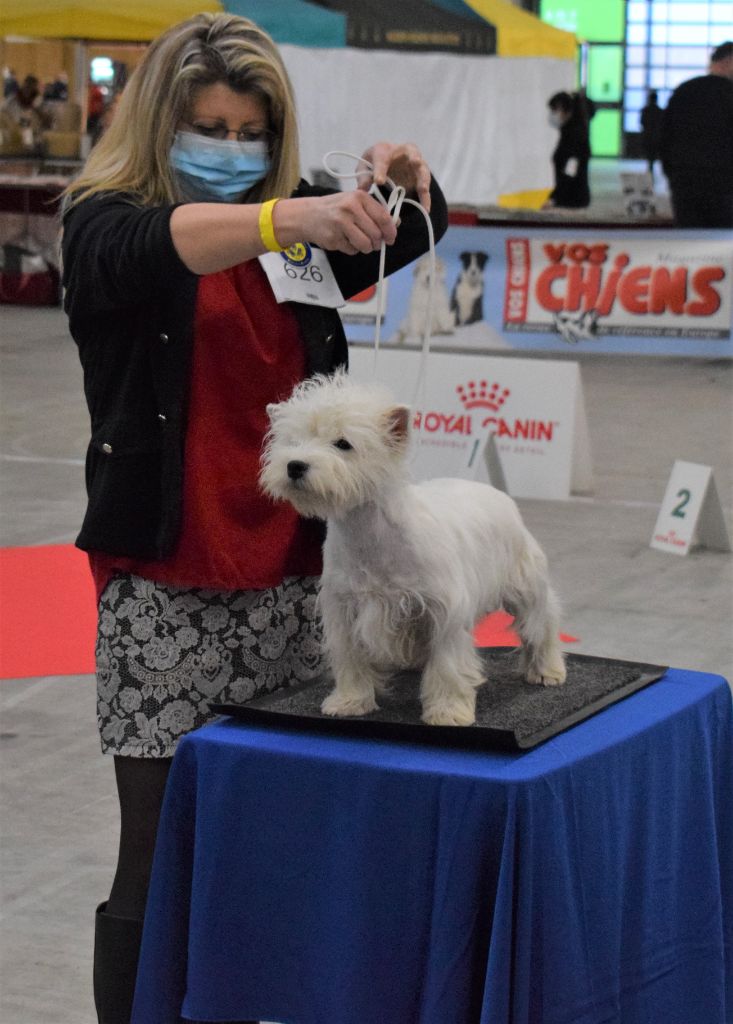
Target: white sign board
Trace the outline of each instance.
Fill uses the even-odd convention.
[[[567,499],[572,489],[591,490],[592,477],[579,368],[575,362],[432,353],[428,359],[426,377],[415,400],[421,354],[413,351],[381,350],[376,367],[372,348],[350,346],[350,373],[360,381],[378,380],[390,387],[398,400],[412,406],[412,473],[415,480],[446,476],[488,480],[486,444],[492,438],[492,460],[498,457],[506,490],[513,497]]]
[[[671,245],[667,239],[636,238],[612,232],[607,235],[578,237],[513,236],[506,239],[506,269],[503,332],[559,334],[566,345],[588,348],[603,337],[730,338],[733,297],[733,249],[728,238],[684,240]]]
[[[686,555],[694,544],[727,551],[731,549],[726,523],[711,467],[677,460],[674,464],[652,536],[651,547],[680,555]]]

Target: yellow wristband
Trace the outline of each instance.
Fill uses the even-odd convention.
[[[259,231],[262,242],[268,251],[275,252],[282,252],[284,248],[278,242],[274,232],[273,217],[273,208],[280,198],[275,198],[261,204],[259,215]]]

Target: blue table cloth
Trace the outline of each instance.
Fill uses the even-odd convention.
[[[133,1024],[259,1019],[296,1024],[731,1024],[733,1017],[733,723],[730,688],[720,677],[671,669],[662,680],[530,752],[515,754],[436,749],[412,744],[351,739],[220,721],[184,738],[174,759],[161,820],[140,960]]]

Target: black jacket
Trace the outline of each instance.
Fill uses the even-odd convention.
[[[140,207],[128,195],[105,193],[74,206],[64,216],[62,245],[64,304],[84,372],[84,388],[91,419],[91,437],[86,460],[87,512],[76,544],[83,549],[142,558],[164,558],[173,551],[180,529],[183,465],[198,276],[184,266],[173,245],[169,224],[175,205]],[[293,303],[306,349],[308,373],[328,372],[347,361],[347,346],[339,314],[331,309]],[[396,243],[387,249],[386,272],[390,274],[428,250],[428,237],[424,219],[417,209],[404,205]],[[377,280],[379,254],[348,256],[332,251],[328,257],[343,294],[349,298]],[[432,220],[436,241],[447,229],[447,209],[441,190],[431,182]],[[319,195],[328,192],[301,182],[294,195]]]
[[[555,187],[550,197],[556,206],[567,208],[586,208],[590,203],[590,196],[588,174],[589,160],[591,155],[587,122],[576,112],[560,129],[560,137],[552,158],[555,172]],[[566,174],[565,169],[570,159],[577,159],[577,172],[573,175]]]
[[[662,121],[660,153],[665,173],[672,182],[679,177],[697,179],[697,188],[702,192],[717,191],[730,193],[733,189],[733,82],[723,76],[709,74],[691,79],[679,85],[670,98]]]

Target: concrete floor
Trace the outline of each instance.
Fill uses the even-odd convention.
[[[712,465],[731,529],[733,408],[731,363],[587,355],[580,360],[595,469],[593,497],[560,502],[520,501],[527,524],[547,551],[564,604],[563,630],[582,639],[573,651],[656,662],[724,674],[732,680],[733,556],[700,549],[685,559],[651,550],[649,541],[673,461],[677,458]],[[0,1024],[90,1024],[94,1019],[89,983],[94,905],[107,896],[115,858],[117,821],[111,761],[100,755],[96,733],[93,677],[85,676],[0,681],[0,713],[2,894]],[[1,356],[2,420],[0,427],[1,545],[32,545],[73,541],[84,505],[82,461],[88,432],[77,357],[60,310],[3,307]]]

